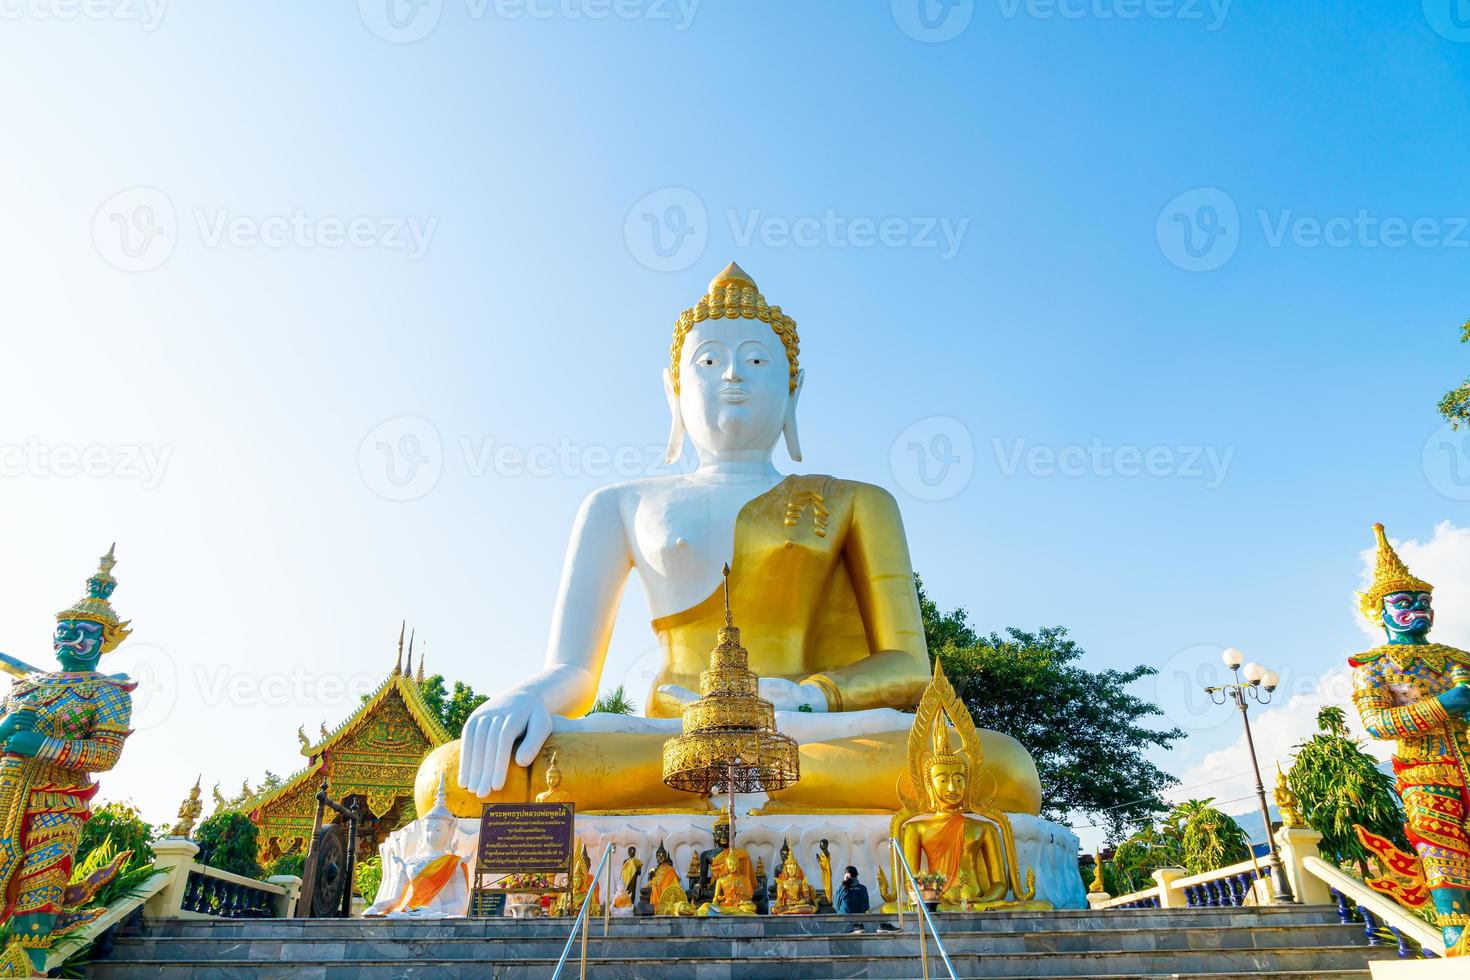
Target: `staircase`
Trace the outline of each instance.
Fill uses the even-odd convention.
[[[1362,925],[1342,925],[1332,906],[1298,906],[1231,909],[1033,912],[943,915],[938,920],[944,943],[959,976],[971,978],[1148,978],[1318,980],[1367,980],[1369,960],[1397,957],[1396,946],[1370,946]],[[544,979],[550,976],[568,934],[567,920],[445,920],[414,922],[374,920],[173,920],[145,923],[139,931],[116,936],[109,956],[94,963],[89,975],[99,978],[439,978]],[[906,916],[903,933],[878,932],[891,915],[693,919],[614,919],[604,940],[601,919],[592,921],[588,975],[597,979],[686,978],[690,980],[742,980],[760,978],[913,978],[921,975],[914,918]],[[930,977],[946,977],[931,939]],[[576,946],[564,977],[577,976]],[[848,934],[854,923],[865,924],[865,934]]]

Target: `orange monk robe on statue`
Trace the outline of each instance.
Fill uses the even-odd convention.
[[[665,892],[671,886],[681,886],[677,873],[670,864],[662,864],[654,872],[650,881],[651,891],[651,902],[656,908]]]
[[[739,848],[728,848],[711,860],[711,868],[723,868],[728,860],[733,857],[739,874],[744,878],[752,894],[756,883],[753,866],[748,852]]]
[[[921,846],[929,871],[943,875],[946,882],[952,884],[956,881],[962,858],[965,844],[967,818],[962,812],[951,812],[943,823],[930,830],[921,841]]]
[[[464,861],[457,855],[452,853],[443,855],[431,861],[413,877],[402,899],[389,911],[402,912],[425,908],[432,904],[446,885],[452,881],[456,872],[462,873],[468,886],[468,869]]]

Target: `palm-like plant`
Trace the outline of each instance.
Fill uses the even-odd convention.
[[[592,713],[609,713],[627,715],[633,715],[636,711],[636,705],[626,695],[623,684],[609,692],[602,694],[597,700],[592,709]]]
[[[1213,806],[1213,797],[1202,800],[1190,800],[1177,806],[1170,817],[1178,819],[1182,865],[1194,875],[1222,868],[1248,859],[1251,854],[1244,831],[1234,819]]]
[[[1391,776],[1379,769],[1379,762],[1352,737],[1342,708],[1326,707],[1317,713],[1318,733],[1299,745],[1286,782],[1297,797],[1308,825],[1324,836],[1319,846],[1325,858],[1336,863],[1357,862],[1360,872],[1366,876],[1368,854],[1358,839],[1353,825],[1361,825],[1374,834],[1387,838],[1406,851],[1411,849],[1403,831],[1404,813]]]

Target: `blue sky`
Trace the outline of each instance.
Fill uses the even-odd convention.
[[[57,0],[4,5],[0,78],[13,93],[3,112],[8,219],[0,230],[6,381],[0,388],[3,579],[0,650],[44,662],[52,612],[71,600],[107,543],[118,539],[118,606],[138,629],[111,665],[146,676],[139,731],[104,794],[133,797],[162,820],[198,772],[227,786],[297,767],[295,726],[337,722],[390,665],[400,618],[428,641],[430,667],[493,692],[539,664],[567,533],[579,500],[597,486],[653,465],[668,425],[659,382],[673,320],[733,258],[800,324],[804,469],[880,483],[899,497],[916,566],[941,604],[967,606],[981,627],[1066,625],[1098,668],[1146,661],[1168,668],[1158,684],[1140,686],[1192,734],[1163,764],[1188,775],[1238,735],[1225,708],[1203,710],[1182,678],[1230,644],[1276,667],[1308,702],[1324,674],[1366,641],[1349,604],[1374,519],[1398,536],[1458,549],[1470,487],[1470,446],[1441,432],[1433,403],[1470,370],[1458,337],[1470,233],[1464,171],[1470,38],[1438,0],[1370,5],[1010,0],[926,7],[933,32],[918,26],[918,3],[537,0],[386,5],[194,4],[103,0],[83,15]],[[651,641],[639,589],[629,589],[606,679],[639,687]],[[418,481],[394,486],[378,443],[424,458]]]

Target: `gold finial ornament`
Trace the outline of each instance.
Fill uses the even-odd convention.
[[[1377,552],[1374,576],[1371,586],[1366,592],[1359,593],[1360,608],[1367,619],[1376,624],[1381,623],[1382,601],[1385,596],[1400,592],[1432,592],[1433,586],[1411,574],[1387,539],[1383,523],[1376,523],[1373,528],[1377,541]]]
[[[1277,762],[1277,776],[1273,796],[1281,817],[1283,827],[1292,829],[1306,826],[1306,822],[1300,808],[1299,799],[1290,787],[1286,775]]]
[[[783,313],[779,306],[769,306],[751,277],[732,261],[711,281],[708,292],[692,307],[684,311],[677,320],[671,350],[671,373],[675,394],[680,391],[680,361],[684,339],[695,324],[707,319],[730,318],[745,318],[756,319],[769,324],[781,340],[787,356],[789,373],[788,391],[795,391],[798,372],[799,340],[795,321]]]
[[[99,654],[105,654],[116,648],[132,632],[128,627],[131,621],[120,621],[108,600],[118,583],[111,573],[117,563],[114,543],[99,561],[98,571],[88,579],[85,595],[72,605],[56,614],[56,621],[81,620],[94,623],[102,627],[104,637]]]
[[[395,677],[403,672],[403,666],[404,642],[406,627],[406,619],[401,624],[397,648],[397,655],[392,673]]]
[[[770,792],[791,786],[799,780],[799,757],[796,741],[776,731],[773,703],[759,697],[759,677],[748,668],[749,653],[740,643],[740,633],[729,614],[729,564],[723,568],[727,624],[717,630],[718,644],[711,655],[710,668],[700,674],[700,699],[682,709],[682,735],[665,741],[663,748],[663,780],[667,785],[682,791],[707,795],[719,785],[729,792]],[[725,823],[733,815],[733,803],[728,814],[721,814]]]

